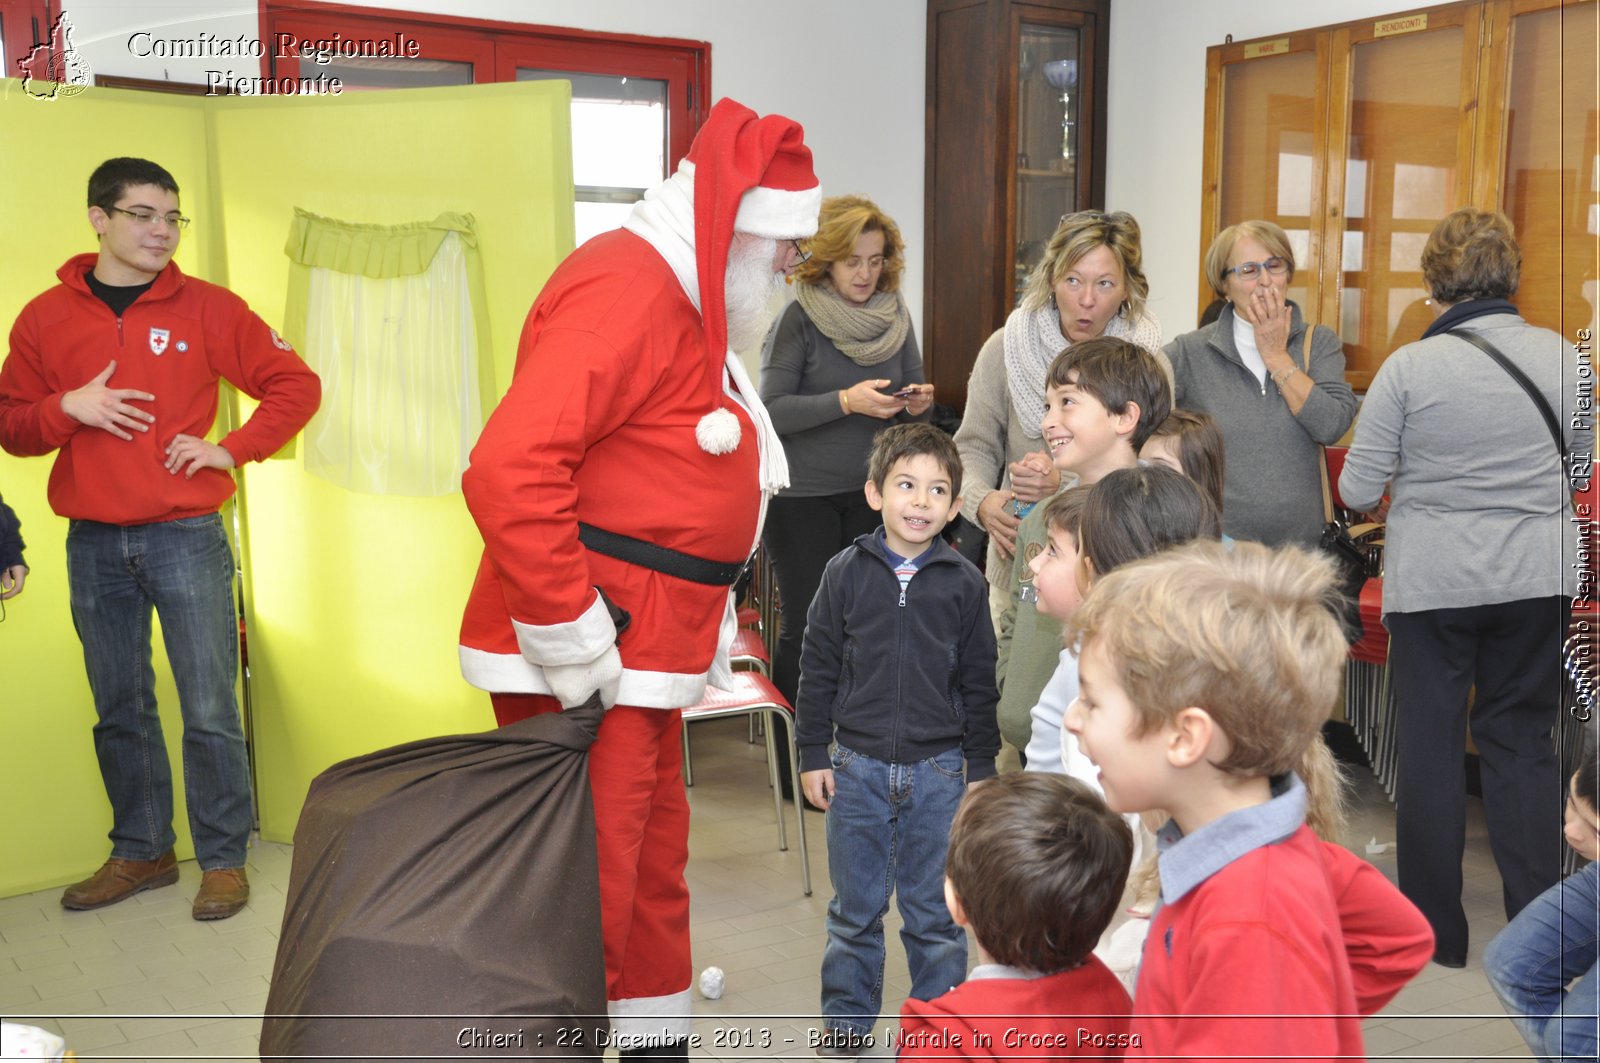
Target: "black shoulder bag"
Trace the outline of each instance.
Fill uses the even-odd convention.
[[[1568,452],[1555,415],[1548,402],[1528,377],[1493,345],[1477,333],[1461,330],[1450,330],[1447,334],[1458,337],[1480,349],[1502,367],[1530,397],[1541,414],[1557,450],[1563,474],[1566,475],[1568,468]]]

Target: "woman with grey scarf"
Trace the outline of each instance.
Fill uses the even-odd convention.
[[[838,196],[823,201],[816,235],[805,244],[810,256],[794,273],[798,299],[787,307],[762,351],[760,393],[785,448],[792,484],[771,501],[762,538],[776,572],[783,610],[773,682],[792,702],[796,694],[806,613],[828,560],[862,534],[872,531],[881,520],[867,504],[863,491],[873,436],[889,422],[926,419],[933,402],[933,386],[924,382],[922,359],[898,285],[905,262],[905,248],[897,225],[870,200],[860,196]]]
[[[1046,375],[1054,359],[1071,345],[1104,335],[1130,340],[1156,357],[1171,378],[1171,370],[1161,352],[1160,325],[1144,308],[1149,286],[1142,271],[1141,233],[1136,219],[1125,212],[1084,211],[1064,215],[1017,308],[981,348],[969,379],[967,405],[956,439],[965,472],[964,514],[988,533],[990,542],[987,570],[996,625],[1010,597],[1013,554],[1022,517],[1037,503],[1053,496],[1064,485],[1042,438]]]

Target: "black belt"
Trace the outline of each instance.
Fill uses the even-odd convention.
[[[587,549],[618,560],[689,581],[714,586],[731,586],[740,580],[747,562],[731,563],[708,560],[642,540],[612,532],[579,521],[579,540]]]

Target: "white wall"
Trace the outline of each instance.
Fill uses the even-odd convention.
[[[1205,0],[1201,3],[1172,0],[1112,0],[1110,49],[1107,209],[1131,211],[1140,221],[1143,235],[1144,265],[1151,289],[1150,308],[1161,321],[1166,339],[1192,329],[1199,315],[1196,294],[1200,260],[1201,174],[1203,157],[1206,48],[1223,43],[1230,33],[1236,42],[1416,8],[1417,0],[1285,0],[1267,4],[1254,0]]]
[[[458,16],[707,41],[711,44],[711,83],[714,97],[730,96],[761,113],[779,112],[803,123],[825,194],[860,193],[870,196],[898,222],[910,250],[902,285],[915,321],[920,323],[922,283],[925,6],[917,0],[809,0],[804,5],[764,0],[342,0],[352,5],[433,12]],[[139,58],[129,53],[129,36],[142,30],[161,36],[195,36],[202,31],[226,37],[260,36],[256,2],[197,0],[63,0],[75,28],[74,44],[96,73],[203,83],[205,69],[228,65],[226,60]],[[259,61],[248,59],[231,65],[236,75],[259,76]]]
[[[781,112],[804,123],[826,193],[868,193],[898,221],[911,249],[903,287],[917,322],[921,321],[924,160],[925,4],[914,0],[810,0],[805,5],[759,0],[343,0],[352,4],[710,41],[713,94],[733,96],[762,113]],[[1409,9],[1416,0],[1113,0],[1111,20],[1107,208],[1131,210],[1143,226],[1152,307],[1170,338],[1195,322],[1206,49],[1232,34],[1237,41]],[[207,32],[229,37],[258,35],[256,5],[195,0],[63,0],[77,28],[75,43],[96,72],[200,82],[217,60],[137,58],[129,53],[128,37],[141,29],[172,37]],[[256,76],[258,65],[249,60],[233,66],[237,74]]]

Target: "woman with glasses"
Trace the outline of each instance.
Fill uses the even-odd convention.
[[[1205,276],[1227,305],[1214,323],[1176,338],[1165,348],[1175,374],[1175,406],[1211,414],[1221,430],[1226,444],[1224,527],[1229,536],[1277,545],[1291,543],[1315,547],[1323,524],[1319,446],[1334,443],[1347,431],[1354,417],[1358,401],[1344,378],[1345,360],[1341,341],[1333,331],[1320,325],[1308,329],[1300,308],[1285,295],[1296,268],[1286,233],[1275,223],[1252,219],[1229,227],[1217,235],[1205,257]]]
[[[816,235],[806,242],[807,257],[793,272],[798,299],[787,307],[762,351],[760,395],[783,442],[792,484],[771,501],[762,539],[775,569],[782,606],[773,682],[792,702],[796,696],[805,617],[828,559],[881,522],[862,494],[873,437],[889,422],[926,419],[933,402],[933,386],[924,382],[922,358],[898,284],[905,262],[905,246],[896,223],[868,198],[851,195],[827,198],[822,205]]]

